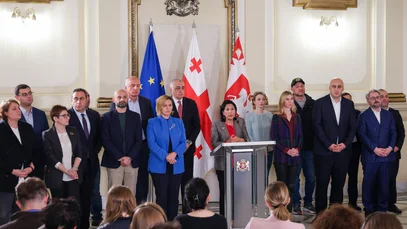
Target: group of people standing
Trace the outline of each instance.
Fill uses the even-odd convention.
[[[124,89],[115,91],[110,110],[102,115],[89,108],[90,94],[83,88],[74,89],[71,98],[71,109],[57,104],[51,108],[50,115],[53,125],[49,128],[45,113],[33,106],[33,92],[28,85],[18,85],[15,90],[15,98],[1,104],[0,143],[0,183],[6,185],[0,185],[0,225],[8,221],[13,210],[14,192],[16,185],[28,176],[36,176],[44,180],[53,197],[59,198],[74,197],[80,204],[82,213],[79,228],[89,228],[89,218],[91,209],[95,227],[102,219],[101,213],[99,152],[103,145],[104,151],[101,165],[107,168],[109,187],[125,185],[134,193],[137,206],[147,200],[149,173],[154,183],[157,204],[161,206],[170,221],[178,215],[178,195],[180,187],[184,197],[187,183],[193,176],[194,143],[200,131],[199,113],[195,101],[184,97],[184,82],[176,78],[170,82],[170,96],[164,95],[158,98],[154,113],[151,101],[139,95],[141,87],[139,78],[132,76],[126,80]],[[299,188],[301,168],[305,177],[304,211],[317,214],[328,207],[328,186],[331,181],[330,205],[343,202],[343,189],[347,173],[349,176],[349,205],[357,210],[361,210],[357,203],[357,174],[361,155],[364,174],[362,200],[367,215],[375,211],[401,212],[395,205],[396,197],[395,183],[404,136],[404,127],[399,112],[388,107],[388,96],[385,90],[370,90],[365,97],[370,108],[361,113],[356,110],[349,94],[343,94],[345,84],[338,77],[330,81],[329,94],[315,101],[305,93],[305,81],[297,77],[291,84],[291,91],[284,91],[280,97],[277,110],[274,115],[264,109],[268,99],[263,92],[256,92],[252,98],[254,110],[246,115],[245,119],[238,117],[236,104],[226,99],[220,107],[220,120],[214,121],[212,128],[212,144],[214,148],[223,142],[276,141],[274,149],[268,148],[267,171],[271,168],[273,161],[278,181],[286,184],[290,197],[285,203],[294,214],[302,214]],[[220,213],[224,215],[224,177],[225,163],[223,157],[215,157],[215,169],[219,181],[220,199]],[[190,208],[183,203],[183,213],[191,212]],[[312,199],[315,187],[316,191],[315,208]]]

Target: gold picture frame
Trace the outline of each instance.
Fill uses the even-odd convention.
[[[293,6],[299,7],[303,7],[303,9],[310,9],[329,10],[347,10],[347,8],[357,8],[357,0],[293,0]]]
[[[51,2],[52,1],[62,1],[64,0],[0,0],[0,4],[2,2],[8,2],[23,3],[41,3],[50,4]]]
[[[139,26],[138,23],[138,6],[143,2],[140,0],[128,0],[129,16],[128,14],[129,22],[129,69],[129,73],[138,77],[139,73],[139,69],[138,65],[139,59],[139,49],[138,38],[137,40]],[[236,28],[238,18],[237,17],[237,8],[238,0],[223,0],[228,14],[227,18],[228,22],[228,53],[230,53],[228,59],[229,63],[232,53],[235,40]]]

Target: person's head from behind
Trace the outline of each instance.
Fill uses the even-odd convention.
[[[137,207],[134,211],[132,222],[130,226],[130,229],[149,229],[158,224],[166,223],[167,219],[165,212],[159,205],[149,202],[147,202],[143,204],[138,206]]]
[[[286,220],[291,219],[291,215],[287,208],[287,206],[290,202],[290,197],[289,192],[287,187],[283,182],[277,181],[273,182],[267,186],[265,194],[265,200],[267,207],[271,210],[269,211],[273,211],[273,214],[277,219],[285,221]]]
[[[201,178],[192,178],[187,184],[185,188],[184,197],[184,202],[188,210],[189,211],[193,211],[202,209],[206,209],[210,198],[209,192],[209,188],[205,180]]]
[[[365,222],[362,227],[362,229],[403,229],[403,227],[401,223],[397,218],[395,215],[390,214],[382,212],[377,212],[370,215],[366,218]]]
[[[164,223],[158,224],[151,228],[152,229],[181,229],[181,225],[177,222],[168,222]]]
[[[355,210],[347,206],[337,204],[332,206],[328,209],[323,212],[314,220],[312,224],[314,229],[334,229],[338,228],[355,229],[360,229],[362,225],[363,221],[362,216]]]
[[[57,199],[45,208],[43,209],[42,214],[42,219],[44,223],[46,229],[76,229],[79,223],[80,218],[81,214],[81,210],[79,204],[76,200],[72,198],[66,199]]]
[[[103,224],[107,223],[111,223],[115,221],[121,217],[130,217],[133,213],[133,211],[136,207],[136,201],[134,195],[128,187],[124,186],[112,186],[108,192],[105,217],[102,223]]]
[[[48,197],[49,197],[46,187],[45,183],[40,178],[30,177],[25,180],[17,185],[15,189],[16,191],[16,203],[19,208],[23,211],[36,210],[41,210],[47,206]]]

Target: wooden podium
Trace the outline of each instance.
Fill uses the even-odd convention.
[[[256,217],[265,218],[269,216],[269,210],[265,204],[264,197],[266,187],[268,183],[267,172],[267,146],[271,146],[275,145],[275,141],[259,141],[256,142],[223,143],[214,149],[211,154],[217,161],[217,157],[225,157],[225,216],[227,220],[229,228],[244,228],[252,216]]]

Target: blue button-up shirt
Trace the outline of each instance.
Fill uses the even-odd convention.
[[[128,101],[128,106],[130,110],[139,114],[140,116],[141,122],[142,120],[142,116],[139,102],[139,98],[137,97],[136,101],[134,103],[130,98]],[[145,136],[143,128],[142,131],[142,140],[145,140]]]
[[[20,108],[20,109],[27,123],[29,123],[34,129],[33,115],[32,110],[33,110],[31,107],[30,111],[25,110],[21,105]]]

